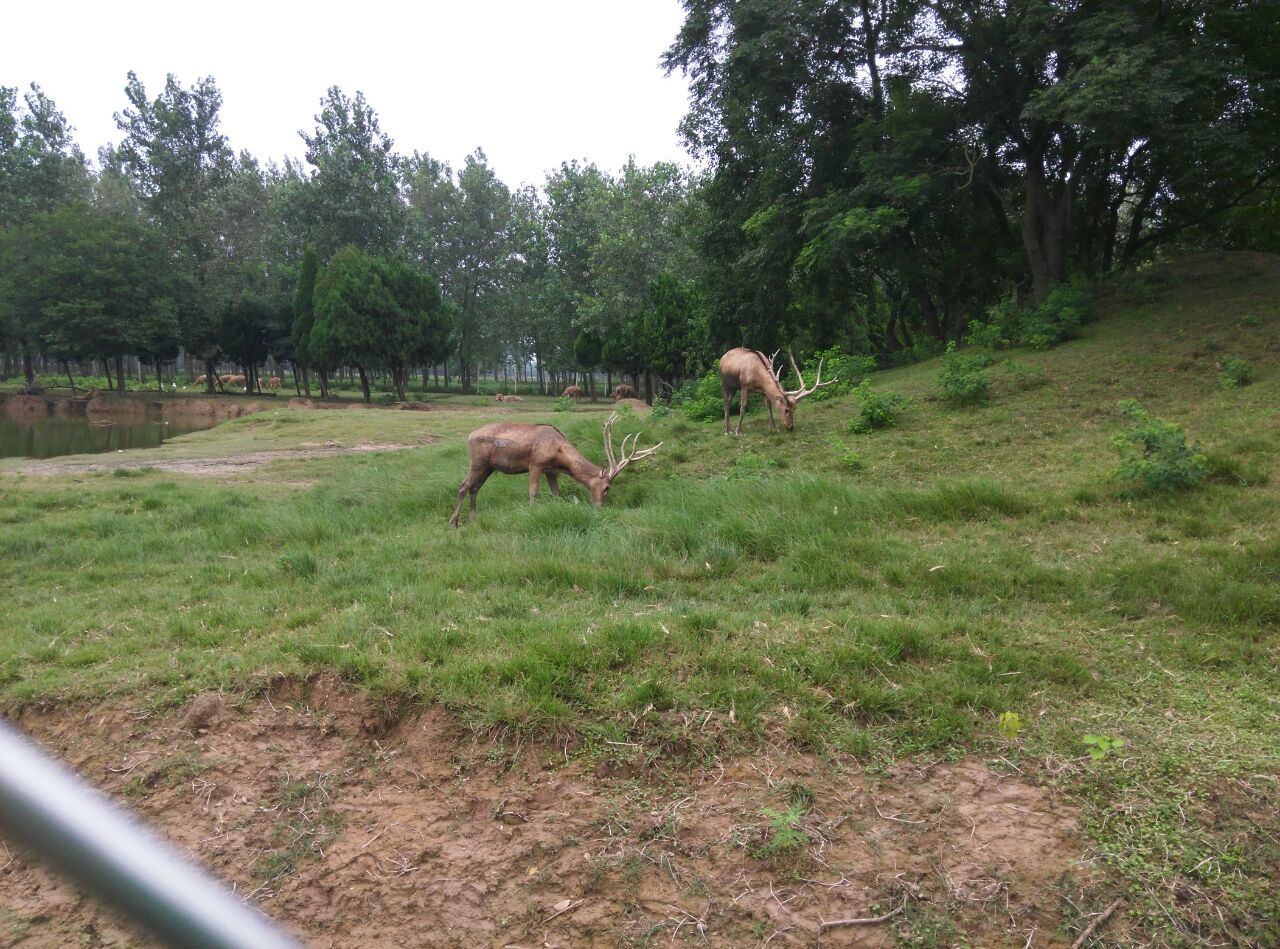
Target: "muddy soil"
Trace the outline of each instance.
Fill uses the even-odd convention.
[[[562,747],[478,738],[438,707],[393,714],[331,680],[281,684],[259,697],[205,694],[184,707],[159,713],[119,704],[22,710],[12,717],[23,728],[310,946],[568,947],[667,944],[711,946],[1070,945],[1071,904],[1089,884],[1078,815],[1050,792],[1019,775],[972,760],[870,773],[851,761],[831,761],[780,749],[712,763],[652,758],[644,747],[618,744],[606,760]],[[126,925],[13,849],[0,849],[0,945],[29,947],[148,944]],[[880,923],[822,929],[822,921],[879,916],[906,907]]]

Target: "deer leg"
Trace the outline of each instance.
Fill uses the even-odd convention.
[[[740,392],[740,405],[737,426],[737,434],[742,435],[742,426],[745,410],[749,397],[749,390],[743,388]]]
[[[558,476],[556,472],[547,471],[546,476],[552,495],[560,498],[560,493],[558,485]]]
[[[476,511],[476,497],[481,487],[492,473],[492,469],[487,469],[471,477],[469,517],[474,518]]]
[[[542,470],[531,466],[529,470],[530,479],[529,488],[529,499],[532,504],[537,498],[539,487],[539,481],[542,474]]]

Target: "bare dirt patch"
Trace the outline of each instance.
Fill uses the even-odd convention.
[[[108,471],[145,469],[215,478],[251,471],[273,461],[296,458],[319,458],[345,454],[404,450],[427,444],[435,439],[422,436],[415,445],[365,442],[344,446],[332,441],[323,443],[305,443],[299,448],[247,452],[233,455],[201,458],[169,459],[147,459],[123,461],[67,461],[55,459],[30,462],[15,469],[18,473],[36,475],[52,475]]]
[[[1082,834],[1077,814],[1043,787],[972,760],[871,774],[853,764],[779,750],[704,767],[647,758],[645,749],[621,746],[616,760],[585,760],[560,748],[478,739],[438,707],[401,715],[368,703],[338,683],[322,679],[311,684],[285,683],[262,697],[207,696],[160,715],[117,704],[21,711],[17,723],[312,946],[612,946],[661,942],[719,946],[880,946],[902,941],[932,945],[1067,945],[1063,895],[1075,895],[1087,874],[1080,866]],[[127,927],[19,853],[0,853],[0,942],[27,947],[135,941]],[[906,904],[904,911],[883,924],[820,930],[820,921],[877,915]],[[775,814],[797,808],[796,843],[779,847]]]

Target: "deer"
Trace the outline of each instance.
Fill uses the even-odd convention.
[[[625,398],[636,398],[637,394],[636,389],[631,385],[624,383],[619,383],[613,390],[611,399],[615,402]]]
[[[524,397],[517,395],[509,395],[500,393],[495,396],[495,402],[522,402]]]
[[[275,376],[271,376],[266,383],[266,388],[272,391],[279,390],[282,386],[282,378]]]
[[[774,367],[777,352],[770,358],[760,352],[741,347],[730,350],[721,357],[720,364],[724,417],[724,434],[730,434],[729,415],[731,397],[735,391],[740,391],[740,403],[736,434],[741,435],[743,416],[750,393],[756,390],[763,395],[768,406],[772,431],[778,431],[773,411],[776,405],[785,430],[794,430],[794,409],[799,402],[823,386],[833,384],[839,380],[821,381],[822,360],[820,360],[814,386],[806,387],[803,375],[790,351],[788,353],[792,368],[800,382],[800,389],[783,390],[780,380],[780,369]]]
[[[545,475],[553,495],[559,497],[558,475],[566,474],[587,488],[594,506],[602,506],[617,475],[630,464],[655,454],[663,443],[642,450],[638,449],[639,433],[623,436],[620,458],[615,454],[612,431],[619,414],[613,412],[603,424],[603,440],[608,467],[600,467],[578,451],[558,429],[547,424],[497,423],[484,426],[472,432],[468,440],[470,468],[458,491],[457,502],[449,522],[451,527],[458,528],[464,497],[470,495],[470,517],[475,517],[477,492],[495,470],[508,474],[529,473],[529,499],[532,504],[537,499],[540,477]]]
[[[575,401],[580,399],[582,392],[581,387],[577,385],[568,385],[561,394],[559,398],[569,398]]]

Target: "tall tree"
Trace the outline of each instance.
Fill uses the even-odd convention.
[[[301,132],[311,173],[302,196],[309,241],[324,261],[342,247],[353,246],[372,254],[389,252],[403,242],[406,210],[399,195],[392,139],[380,130],[378,115],[359,91],[352,99],[334,85],[321,100],[321,112],[315,116],[316,128],[312,133]]]

